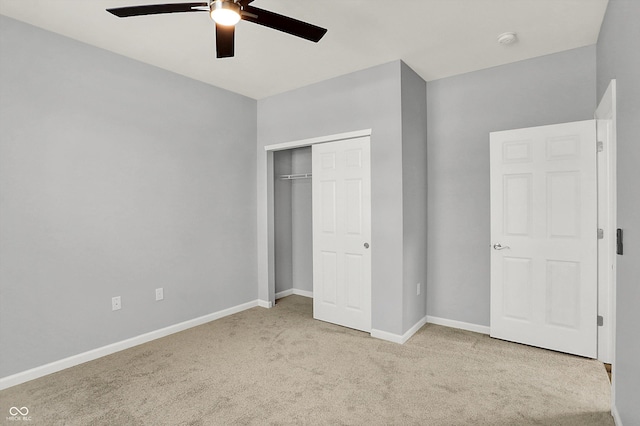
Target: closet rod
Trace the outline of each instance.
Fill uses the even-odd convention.
[[[282,175],[281,174],[280,179],[284,180],[288,180],[305,179],[312,178],[312,173],[304,173],[302,174],[296,174]]]

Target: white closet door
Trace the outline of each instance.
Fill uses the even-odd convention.
[[[597,196],[595,120],[490,133],[491,190],[491,336],[498,338],[564,352],[595,358],[597,349]]]
[[[313,274],[314,318],[367,332],[371,332],[371,250],[370,246],[371,226],[370,153],[370,139],[368,136],[347,140],[312,145],[313,247]]]

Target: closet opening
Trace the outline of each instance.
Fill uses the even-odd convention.
[[[312,188],[311,179],[312,157],[311,146],[301,147],[273,152],[273,177],[274,187],[273,191],[274,213],[274,261],[275,283],[275,304],[285,296],[295,295],[313,298],[313,244],[312,221]]]
[[[270,308],[277,304],[276,300],[291,295],[296,295],[297,304],[310,304],[313,318],[358,329],[338,321],[317,316],[315,303],[320,299],[314,297],[314,216],[319,212],[313,212],[314,205],[313,201],[312,168],[322,171],[316,179],[316,184],[321,181],[326,173],[320,165],[314,163],[314,147],[319,144],[330,146],[329,142],[351,143],[357,139],[369,146],[371,129],[364,129],[350,132],[281,143],[264,146],[264,154],[259,162],[259,168],[265,172],[263,181],[259,179],[258,198],[258,280],[259,306]],[[359,149],[346,149],[347,145],[340,144],[341,148],[334,154],[344,157],[341,162],[350,161],[350,167],[354,167],[361,162],[355,162]],[[322,287],[323,280],[315,290],[315,294],[323,294]],[[370,288],[370,265],[367,274],[367,293]],[[369,149],[367,149],[366,159],[367,169],[370,162]],[[369,308],[371,304],[370,300],[361,304]],[[367,234],[365,244],[370,240],[370,229]]]

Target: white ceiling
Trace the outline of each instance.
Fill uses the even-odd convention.
[[[257,0],[251,5],[308,22],[329,29],[324,38],[317,44],[242,20],[236,27],[235,58],[216,59],[214,26],[207,13],[184,13],[126,18],[117,18],[106,12],[105,8],[181,1],[173,0],[0,0],[0,13],[45,29],[235,92],[258,99],[351,72],[395,60],[401,59],[428,81],[596,43],[608,0]],[[508,31],[518,32],[519,43],[504,46],[497,43],[497,35]]]

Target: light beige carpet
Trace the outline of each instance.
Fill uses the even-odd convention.
[[[5,420],[7,406],[29,407],[32,425],[157,425],[306,424],[346,425],[351,424],[384,425],[614,425],[609,409],[610,387],[603,364],[595,361],[492,339],[484,335],[433,325],[427,325],[403,346],[371,338],[368,334],[312,320],[312,299],[296,296],[280,299],[274,309],[255,308],[11,388],[0,392],[1,420],[7,424],[19,424]]]

